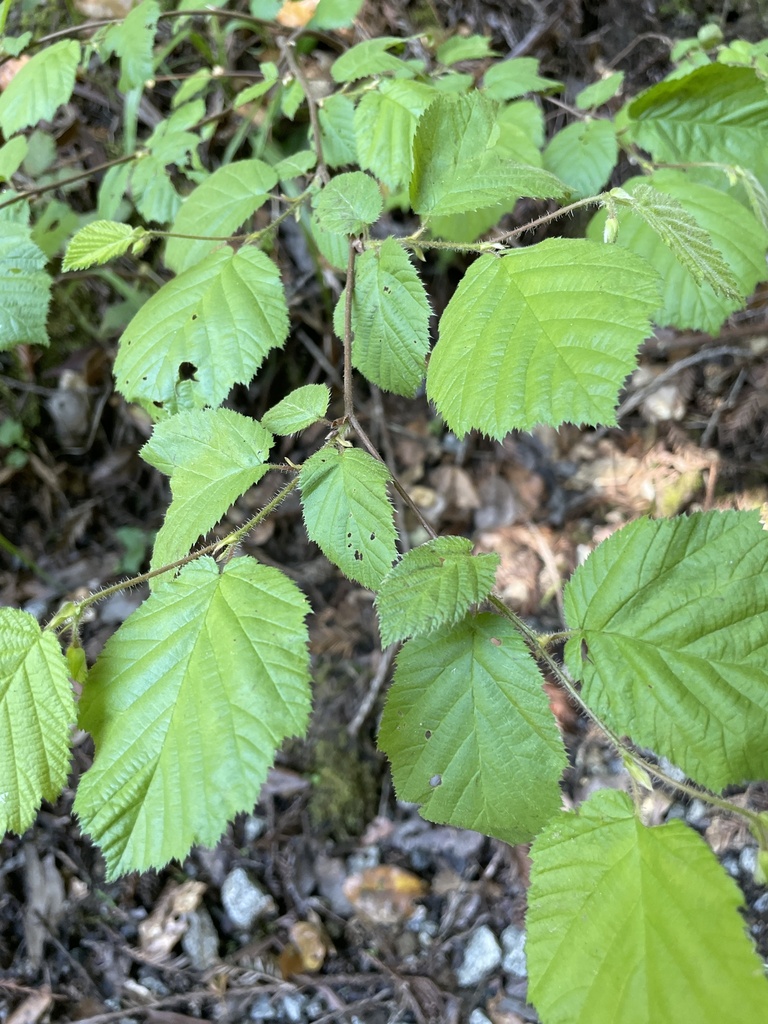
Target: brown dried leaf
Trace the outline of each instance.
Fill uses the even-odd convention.
[[[27,997],[6,1020],[6,1024],[36,1024],[47,1011],[53,1002],[50,987],[44,986],[39,991]]]
[[[202,882],[190,880],[179,885],[170,882],[163,892],[150,916],[138,925],[140,949],[149,956],[160,958],[165,957],[181,938],[188,928],[189,916],[199,905],[207,886]]]
[[[276,17],[276,21],[283,26],[291,28],[302,28],[311,20],[320,0],[286,0]]]
[[[344,883],[344,895],[360,914],[377,924],[394,925],[409,918],[415,912],[415,901],[425,895],[427,891],[426,883],[410,872],[395,866],[382,865],[351,876]]]

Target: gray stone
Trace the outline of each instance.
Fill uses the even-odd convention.
[[[482,1010],[475,1008],[469,1016],[469,1024],[493,1024]]]
[[[457,971],[457,980],[460,987],[472,987],[480,982],[501,964],[502,953],[499,944],[490,928],[484,925],[476,929],[471,936],[466,946],[462,962]]]
[[[254,1000],[249,1009],[249,1016],[251,1020],[258,1022],[276,1019],[277,1013],[273,1006],[269,997],[265,995],[259,995]]]
[[[289,1024],[300,1024],[304,1018],[304,1011],[309,998],[301,993],[288,993],[281,997],[282,1010],[285,1017]]]
[[[527,972],[525,949],[526,936],[524,931],[510,924],[501,934],[501,940],[503,952],[502,967],[506,972],[522,977],[526,976]]]
[[[739,856],[739,866],[742,873],[753,878],[757,865],[757,847],[753,846],[745,846],[742,850]]]
[[[222,903],[227,914],[235,927],[245,930],[249,930],[257,919],[274,912],[275,906],[271,896],[263,892],[261,888],[251,881],[244,869],[236,868],[228,874],[221,888]]]
[[[188,957],[193,968],[200,971],[205,970],[217,963],[219,959],[218,952],[219,936],[209,913],[203,905],[189,914],[187,930],[181,940],[182,948]]]

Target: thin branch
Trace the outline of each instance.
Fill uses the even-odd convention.
[[[344,415],[351,423],[354,418],[354,400],[351,358],[352,336],[352,305],[354,284],[355,262],[357,251],[356,241],[350,238],[348,250],[348,258],[346,276],[346,285],[344,315],[344,329],[343,348],[344,352],[343,379]]]
[[[323,155],[322,142],[317,104],[311,91],[311,86],[296,58],[294,50],[295,45],[294,38],[280,42],[280,48],[284,58],[291,72],[299,83],[306,98],[308,114],[313,135],[313,146],[317,157],[316,178],[323,184],[327,184],[329,176]]]
[[[134,153],[128,156],[124,156],[103,163],[71,177],[21,192],[17,194],[12,198],[0,203],[0,210],[29,198],[41,195],[67,186],[92,177],[93,175],[116,166],[135,160],[138,154]]]

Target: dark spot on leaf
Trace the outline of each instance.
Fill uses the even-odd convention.
[[[362,552],[358,550],[359,551],[355,551],[354,556],[355,560],[360,561],[364,560],[363,559],[363,554]]]
[[[194,314],[194,312],[191,317],[191,320],[194,321],[198,318],[198,314]]]
[[[442,784],[442,778],[440,774],[437,774],[430,778],[429,783],[430,787],[435,788]]]
[[[589,649],[586,641],[582,638],[580,650],[582,662],[588,662],[593,663],[589,654]]]
[[[430,739],[432,735],[432,731],[428,729],[428,730],[425,731],[425,739]]]
[[[372,532],[370,535],[370,540],[372,541],[376,539],[376,537],[375,533]]]
[[[179,366],[178,374],[179,380],[196,380],[197,367],[192,362],[184,361]]]

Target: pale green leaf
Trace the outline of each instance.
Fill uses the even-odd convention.
[[[599,107],[615,97],[622,89],[625,75],[623,71],[611,73],[604,78],[588,86],[580,91],[575,98],[575,104],[578,109],[585,110]]]
[[[267,93],[277,81],[279,72],[277,66],[274,62],[268,61],[260,64],[259,69],[264,76],[262,81],[253,84],[238,92],[232,105],[236,108],[254,101]]]
[[[318,115],[321,136],[323,160],[330,167],[335,168],[355,163],[356,159],[354,118],[355,118],[355,104],[348,96],[337,93],[326,98],[319,107]]]
[[[305,98],[304,87],[299,79],[295,78],[283,87],[280,99],[280,111],[287,119],[292,121]]]
[[[764,140],[768,131],[768,95],[764,83],[752,69],[708,63],[683,77],[659,83],[642,93],[628,108],[630,137],[639,145],[650,152],[656,161],[677,162],[715,162],[740,166],[745,165],[758,172],[764,185],[768,164]]]
[[[115,218],[119,210],[131,176],[132,168],[131,164],[125,163],[109,168],[102,179],[98,192],[97,217],[102,220],[111,220]]]
[[[427,376],[427,393],[452,430],[462,436],[473,428],[500,440],[512,429],[528,430],[538,423],[556,426],[564,422],[613,424],[619,389],[635,364],[637,351],[650,329],[649,318],[658,301],[658,275],[649,263],[616,247],[575,239],[551,239],[502,257],[482,256],[468,270],[441,318],[438,342],[431,356]]]
[[[467,36],[453,35],[446,40],[437,48],[436,55],[438,61],[449,66],[462,61],[481,59],[496,56],[495,51],[491,50],[489,37],[480,35],[471,35]]]
[[[82,827],[103,849],[111,879],[123,872],[161,866],[173,858],[183,859],[193,843],[214,845],[231,817],[252,808],[281,740],[304,733],[310,706],[305,598],[293,582],[277,570],[244,557],[233,560],[221,571],[212,559],[204,558],[183,568],[177,578],[158,588],[108,641],[93,668],[81,699],[79,724],[93,735],[96,753],[93,765],[80,781],[75,806]]]
[[[43,632],[32,614],[13,608],[0,608],[0,835],[9,829],[20,834],[29,827],[43,799],[56,800],[66,782],[70,763],[70,731],[76,717],[75,704],[66,659],[53,632]]]
[[[768,193],[756,176],[749,170],[742,168],[735,168],[736,180],[742,185],[751,209],[755,217],[764,229],[768,229]]]
[[[294,390],[264,414],[262,418],[262,425],[275,434],[283,436],[303,430],[320,420],[326,415],[330,398],[330,392],[326,385],[308,384]]]
[[[513,844],[529,841],[561,806],[559,780],[566,763],[564,749],[534,660],[513,625],[495,614],[483,614],[406,642],[397,659],[397,667],[382,719],[378,743],[391,761],[394,784],[399,800],[422,803],[421,813],[431,821],[477,830]]]
[[[500,109],[478,92],[464,96],[440,95],[426,110],[419,121],[413,143],[414,169],[410,184],[411,204],[415,212],[424,215],[444,215],[464,212],[518,199],[523,196],[563,198],[568,190],[554,175],[539,168],[517,163],[508,159],[498,143],[500,134],[497,118]]]
[[[698,283],[706,283],[716,292],[739,304],[743,301],[738,282],[723,255],[713,244],[710,236],[676,198],[649,185],[641,183],[635,186],[631,196],[624,190],[614,190],[611,194],[617,206],[626,205],[651,227],[672,252],[680,264],[687,269]]]
[[[519,100],[502,106],[497,119],[500,127],[505,125],[516,126],[529,138],[534,146],[541,149],[545,141],[545,129],[543,113],[539,104],[530,100]]]
[[[324,187],[314,201],[314,209],[318,222],[326,231],[347,235],[358,235],[377,220],[382,210],[383,202],[379,188],[373,178],[363,172],[357,171],[342,174],[335,177]]]
[[[437,90],[441,92],[452,93],[466,93],[475,87],[475,80],[473,75],[469,73],[461,73],[454,71],[449,72],[432,78],[430,84]]]
[[[381,81],[377,89],[366,93],[358,104],[354,118],[357,158],[361,167],[371,171],[393,191],[406,186],[410,178],[413,165],[413,141],[419,117],[435,97],[435,88],[424,83],[398,79],[388,80]]]
[[[349,253],[349,241],[345,235],[324,230],[313,213],[309,219],[310,230],[311,236],[320,253],[332,267],[342,270],[346,269]]]
[[[670,520],[640,520],[623,528],[598,547],[572,577],[565,588],[565,617],[573,635],[564,652],[569,669],[583,680],[582,694],[587,703],[616,731],[670,759],[694,779],[713,789],[768,775],[768,663],[768,532],[761,529],[758,512],[703,512]]]
[[[405,66],[403,60],[387,52],[394,47],[402,47],[404,42],[403,38],[384,36],[366,40],[352,47],[334,61],[331,67],[331,74],[334,81],[339,83],[348,82],[377,75],[401,71]]]
[[[446,624],[453,624],[463,618],[471,606],[486,599],[494,586],[499,557],[494,554],[472,555],[472,541],[458,537],[438,537],[406,553],[383,580],[376,599],[382,644],[387,645],[410,636],[420,636]]]
[[[320,1],[310,22],[311,27],[327,30],[346,28],[352,25],[363,3],[363,0],[320,0]]]
[[[0,181],[8,181],[18,169],[27,156],[28,148],[28,144],[27,139],[23,136],[16,136],[3,145],[0,149]]]
[[[205,90],[210,82],[215,79],[211,68],[200,68],[199,70],[191,74],[186,80],[182,81],[171,99],[171,109],[175,109],[181,106],[197,96]]]
[[[608,180],[616,164],[618,153],[615,128],[610,121],[594,119],[589,121],[575,122],[567,126],[556,134],[544,151],[543,156],[544,167],[553,173],[569,187],[576,198],[583,198],[597,194]]]
[[[22,223],[3,221],[0,237],[0,351],[4,351],[19,343],[26,343],[48,346],[46,323],[50,296],[51,280],[45,269],[46,257],[37,245],[31,240],[29,227]]]
[[[0,40],[0,45],[4,54],[9,56],[18,57],[27,47],[31,41],[32,35],[31,31],[26,31],[18,36],[3,36]]]
[[[649,185],[673,197],[711,239],[714,248],[721,253],[736,280],[740,297],[736,299],[716,294],[708,283],[699,283],[648,223],[631,210],[618,209],[619,230],[617,242],[648,260],[658,270],[661,280],[661,304],[652,315],[656,323],[717,334],[725,318],[741,307],[758,282],[766,278],[765,253],[768,242],[768,234],[744,206],[731,196],[713,188],[692,182],[681,171],[656,171],[652,176],[632,179],[624,184],[624,190],[633,195],[638,185]],[[588,238],[602,237],[605,214],[603,210],[589,223]]]
[[[423,381],[429,344],[429,323],[431,311],[425,289],[405,250],[394,238],[387,238],[379,248],[366,250],[356,261],[352,308],[352,324],[353,334],[352,363],[368,380],[385,390],[412,397]],[[335,311],[334,325],[339,338],[344,336],[345,289],[340,298]]]
[[[169,475],[173,498],[155,542],[151,568],[155,569],[184,557],[194,543],[216,525],[235,501],[267,472],[269,467],[265,462],[273,442],[272,434],[255,420],[228,409],[183,412],[155,425],[152,436],[140,453],[144,460]]]
[[[219,239],[230,236],[267,200],[270,191],[278,182],[276,170],[259,159],[238,161],[219,168],[208,177],[183,201],[170,230],[178,235],[211,236]],[[165,254],[165,264],[178,274],[200,261],[213,249],[221,245],[221,241],[185,238],[169,238]]]
[[[142,155],[132,166],[130,182],[136,207],[145,219],[165,224],[173,220],[182,202],[167,170],[167,165],[172,164],[184,168],[202,141],[200,135],[190,129],[202,119],[205,113],[205,102],[201,99],[196,99],[179,108],[159,123],[146,143],[148,153]]]
[[[79,230],[70,241],[62,265],[64,271],[84,269],[94,265],[103,264],[126,253],[132,245],[147,233],[140,227],[132,228],[126,224],[104,220],[98,220],[92,222]]]
[[[42,120],[50,121],[58,108],[69,100],[74,88],[76,71],[81,55],[81,44],[74,40],[61,40],[42,49],[19,69],[0,96],[0,127],[7,138],[24,128],[36,124]]]
[[[306,174],[315,167],[317,159],[315,152],[312,150],[301,150],[277,162],[274,166],[274,170],[279,180],[285,182],[302,175]]]
[[[562,90],[563,86],[560,82],[539,76],[538,72],[539,60],[531,57],[520,57],[505,60],[492,65],[485,74],[483,81],[484,94],[489,98],[496,100],[508,100],[515,99],[529,93],[549,92]]]
[[[396,558],[393,510],[387,494],[389,475],[385,465],[359,449],[334,447],[322,448],[304,463],[300,475],[302,509],[307,533],[329,559],[350,578],[371,589],[376,589]]]
[[[736,883],[725,874],[702,838],[678,820],[650,829],[637,820],[627,794],[605,790],[595,793],[577,812],[558,815],[533,843],[526,944],[530,997],[546,1024],[664,1024],[687,1021],[703,1024],[768,1020],[768,984],[737,909],[744,903]]]
[[[197,406],[221,404],[234,384],[249,382],[272,347],[282,347],[288,332],[288,312],[278,269],[266,255],[252,247],[242,247],[237,253],[224,246],[166,284],[140,309],[123,334],[114,367],[117,387],[128,401],[136,401],[172,413],[178,411],[179,393],[186,390]]]
[[[56,199],[46,200],[31,231],[31,238],[49,260],[59,253],[65,241],[70,237],[82,221],[78,213],[67,204]],[[141,236],[144,229],[138,229]]]
[[[121,73],[118,87],[121,92],[127,92],[134,88],[142,86],[152,76],[154,68],[153,53],[154,37],[160,13],[160,7],[156,0],[144,0],[127,14],[123,21],[111,27],[106,34],[105,47],[107,52],[116,54],[120,59],[120,67]]]

